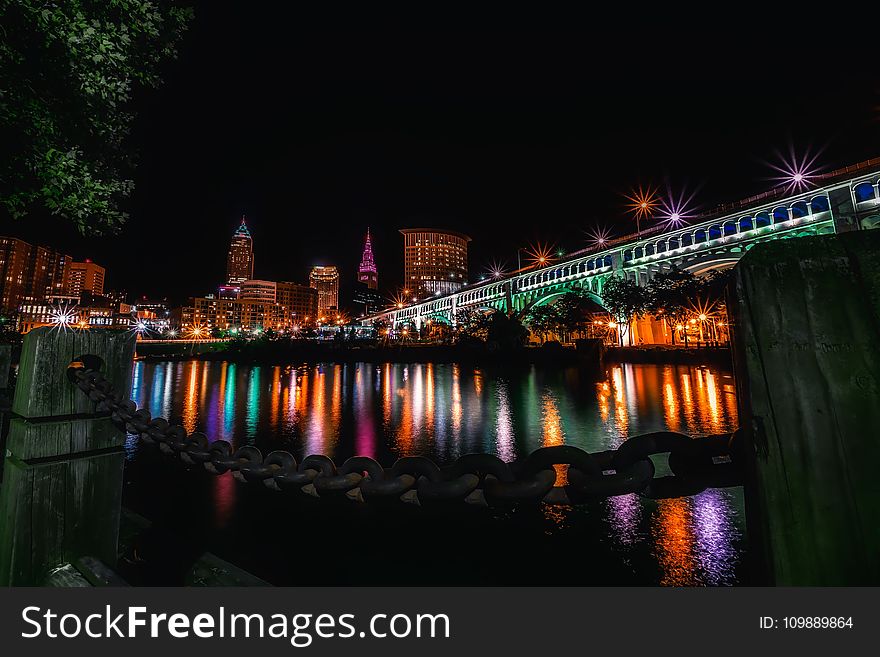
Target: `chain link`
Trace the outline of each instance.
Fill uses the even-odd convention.
[[[676,432],[655,432],[631,437],[614,450],[592,454],[570,445],[539,448],[523,460],[509,464],[491,454],[466,454],[443,469],[426,457],[402,457],[390,468],[384,468],[371,457],[354,456],[338,466],[325,455],[309,455],[299,463],[289,451],[275,450],[264,456],[254,445],[235,448],[226,440],[211,441],[203,432],[188,433],[181,425],[172,425],[162,417],[152,418],[150,412],[114,390],[110,382],[98,371],[78,363],[68,369],[68,379],[94,402],[99,412],[107,412],[116,426],[192,466],[200,465],[217,476],[231,471],[236,480],[278,491],[294,490],[329,500],[351,500],[373,502],[398,500],[423,505],[467,502],[499,507],[525,503],[580,504],[633,493],[654,499],[694,495],[710,487],[740,486],[742,479],[737,454],[738,432],[696,439]],[[655,476],[655,466],[650,457],[668,452],[671,476]],[[558,487],[556,466],[568,466],[566,483]]]

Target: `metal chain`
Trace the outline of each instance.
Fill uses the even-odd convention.
[[[116,426],[190,465],[201,465],[208,471],[218,475],[231,471],[236,480],[264,486],[277,491],[295,490],[325,499],[368,501],[397,500],[424,505],[463,502],[500,506],[526,503],[581,504],[633,493],[654,499],[694,495],[710,487],[740,486],[742,479],[737,456],[738,432],[696,439],[677,432],[656,432],[630,437],[615,450],[593,453],[568,445],[540,448],[521,461],[508,464],[491,454],[466,454],[444,469],[426,457],[413,456],[400,458],[391,468],[384,468],[371,457],[354,456],[338,466],[325,455],[309,455],[299,463],[289,451],[275,450],[264,456],[256,446],[235,448],[226,440],[211,441],[203,432],[188,433],[181,425],[172,425],[162,417],[152,418],[149,412],[113,389],[112,384],[98,371],[78,363],[68,368],[68,378],[95,403],[97,412],[107,412]],[[672,476],[655,477],[655,468],[650,455],[668,453]],[[567,482],[558,487],[556,465],[568,465]]]

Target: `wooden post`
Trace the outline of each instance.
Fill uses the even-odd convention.
[[[863,585],[880,583],[880,347],[880,230],[767,242],[754,247],[738,263],[729,306],[734,328],[734,355],[746,471],[745,494],[750,550],[758,559],[760,580],[777,585]]]
[[[42,585],[51,570],[82,557],[97,558],[111,567],[115,564],[121,502],[125,434],[113,426],[107,413],[95,413],[95,404],[67,378],[68,364],[87,354],[102,359],[101,371],[117,390],[126,393],[130,390],[135,337],[130,331],[107,330],[65,331],[44,326],[25,335],[14,398],[0,496],[0,585]]]

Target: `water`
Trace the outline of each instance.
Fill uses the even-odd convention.
[[[527,367],[511,372],[454,364],[329,364],[294,367],[247,365],[208,361],[138,362],[133,375],[133,399],[156,415],[178,419],[188,431],[203,430],[210,438],[294,452],[298,459],[308,454],[327,454],[339,463],[355,454],[371,456],[386,466],[402,455],[427,455],[443,465],[468,452],[490,452],[509,462],[542,446],[571,444],[592,452],[615,448],[629,435],[664,429],[699,435],[732,431],[737,425],[735,392],[731,373],[710,366],[614,365],[599,382],[580,369]],[[743,561],[745,530],[741,489],[710,489],[693,497],[653,502],[634,495],[616,497],[592,507],[543,507],[536,511],[467,511],[457,518],[435,517],[416,509],[396,514],[345,510],[306,507],[279,494],[242,487],[228,475],[219,478],[155,463],[158,456],[131,443],[127,468],[126,503],[152,519],[158,516],[199,544],[278,583],[303,582],[303,565],[289,563],[289,543],[302,544],[294,528],[301,521],[322,529],[328,541],[347,541],[340,519],[374,543],[369,563],[379,571],[364,575],[365,560],[344,558],[330,546],[322,557],[310,550],[309,562],[337,584],[396,583],[586,583],[686,585],[729,585],[748,580]],[[397,541],[399,534],[419,540],[417,573],[397,581],[401,556]],[[538,565],[560,558],[574,558],[580,565],[566,582],[544,582]],[[181,504],[198,516],[196,522],[175,523]],[[277,527],[274,540],[258,540],[252,533],[265,533],[265,522]],[[662,457],[656,461],[661,475],[665,467]]]

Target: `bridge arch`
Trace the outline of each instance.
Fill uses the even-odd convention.
[[[789,220],[791,216],[787,207],[779,206],[774,208],[772,212],[772,218],[774,224],[783,223]]]
[[[577,282],[564,283],[530,293],[526,298],[519,311],[514,314],[521,321],[531,309],[550,303],[568,293],[580,291],[586,292],[590,299],[600,306],[604,307],[600,292],[605,278],[598,278],[591,281],[583,281],[581,285]]]
[[[856,201],[858,203],[866,202],[877,198],[877,189],[875,185],[870,182],[863,182],[856,185],[853,189],[853,194]]]
[[[824,195],[818,195],[820,196],[813,197],[810,201],[810,206],[813,213],[825,212],[830,210],[830,203],[828,197]]]

